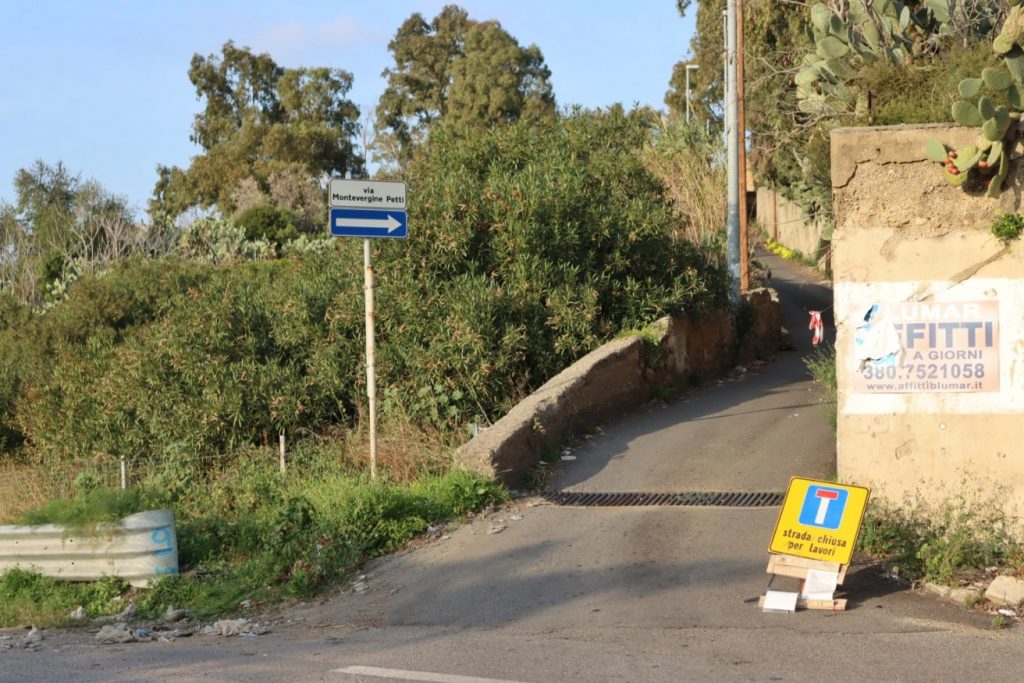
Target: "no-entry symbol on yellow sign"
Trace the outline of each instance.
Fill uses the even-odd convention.
[[[849,565],[860,529],[869,494],[868,488],[793,477],[790,483],[769,548],[770,552]]]

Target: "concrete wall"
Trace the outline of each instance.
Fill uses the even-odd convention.
[[[812,220],[808,218],[800,207],[773,190],[766,188],[758,188],[756,196],[756,219],[762,225],[773,240],[790,249],[798,251],[809,258],[819,261],[825,256],[823,248],[828,245],[821,240],[827,226],[825,222]]]
[[[947,185],[939,165],[926,159],[925,142],[932,136],[957,149],[976,140],[977,130],[943,126],[905,127],[839,129],[832,133],[832,170],[836,223],[832,241],[835,302],[838,396],[838,475],[845,481],[872,486],[877,494],[899,503],[906,494],[919,494],[934,501],[963,490],[961,484],[1006,491],[1002,499],[1011,515],[1024,510],[1024,252],[1019,241],[1006,247],[988,231],[999,214],[1020,209],[1020,167],[1015,161],[1008,188],[998,200]],[[871,305],[878,306],[869,328],[863,318]],[[887,360],[862,362],[868,356]]]
[[[659,339],[658,349],[649,349],[639,336],[630,336],[614,340],[593,351],[553,378],[519,404],[492,426],[484,430],[455,453],[456,465],[514,485],[521,483],[524,475],[537,464],[545,450],[559,447],[564,439],[624,413],[648,400],[653,387],[707,380],[720,374],[735,362],[748,362],[754,358],[772,358],[781,345],[781,321],[777,298],[772,290],[756,290],[747,296],[755,311],[754,322],[737,351],[732,314],[727,311],[711,313],[697,320],[685,318],[664,318],[652,326]]]

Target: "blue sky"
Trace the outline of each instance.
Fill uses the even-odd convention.
[[[199,150],[188,141],[193,115],[201,108],[186,74],[193,53],[216,54],[227,39],[269,54],[282,66],[327,66],[344,68],[355,76],[349,98],[361,107],[375,104],[384,86],[380,72],[393,63],[386,46],[403,20],[417,10],[430,20],[447,3],[429,0],[245,0],[171,0],[165,3],[136,0],[0,0],[0,61],[5,67],[0,93],[0,200],[12,202],[14,173],[39,159],[51,164],[61,160],[73,172],[95,179],[142,211],[156,181],[156,164],[185,166]],[[693,17],[679,18],[674,0],[641,0],[632,3],[567,0],[465,0],[460,3],[474,19],[497,19],[522,45],[537,44],[547,59],[558,104],[597,107],[616,103],[661,106],[674,63],[686,56],[694,24]]]

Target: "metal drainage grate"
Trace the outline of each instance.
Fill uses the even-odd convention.
[[[553,504],[565,506],[700,506],[727,507],[769,507],[781,505],[785,494],[781,492],[686,492],[682,493],[598,492],[557,491],[546,495],[545,499]]]

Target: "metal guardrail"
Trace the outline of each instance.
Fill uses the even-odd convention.
[[[137,587],[146,587],[153,578],[178,573],[177,541],[173,515],[170,510],[162,509],[139,513],[126,517],[118,524],[105,524],[85,532],[74,531],[60,525],[0,525],[0,573],[13,568],[34,569],[44,575],[71,581],[92,581],[107,576],[116,576]]]

